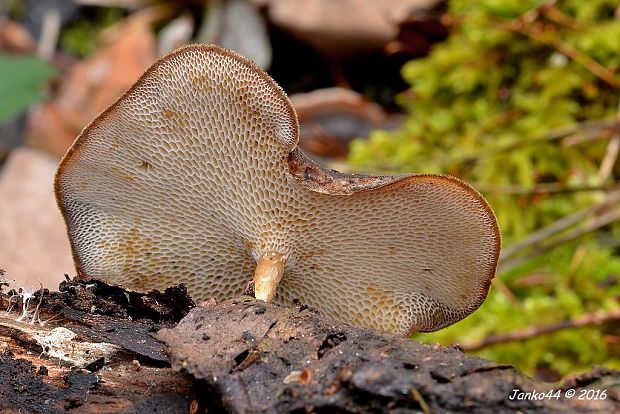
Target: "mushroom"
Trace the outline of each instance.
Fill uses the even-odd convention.
[[[296,298],[329,316],[358,325],[403,333],[436,330],[458,321],[477,309],[485,298],[495,272],[500,246],[499,230],[492,209],[476,190],[454,177],[433,175],[372,176],[340,173],[317,166],[298,149],[298,122],[294,109],[282,89],[255,64],[234,52],[208,45],[191,45],[177,50],[157,61],[134,85],[84,129],[61,162],[55,180],[55,193],[66,223],[78,274],[119,284],[134,290],[146,290],[184,282],[195,299],[225,299],[241,293],[253,276],[256,298],[281,304],[292,304]]]

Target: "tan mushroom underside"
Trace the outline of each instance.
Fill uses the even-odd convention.
[[[452,177],[417,175],[386,177],[351,176],[326,171],[308,161],[297,148],[298,120],[286,95],[263,71],[241,56],[215,46],[185,46],[158,61],[118,101],[86,127],[60,164],[55,184],[59,205],[65,216],[78,270],[83,275],[99,278],[137,290],[147,290],[184,282],[195,299],[228,298],[240,294],[253,276],[257,260],[269,251],[281,254],[286,267],[274,301],[289,305],[296,298],[334,318],[365,326],[405,333],[415,330],[435,330],[461,319],[476,309],[485,298],[496,267],[500,238],[494,215],[484,199],[469,186]]]

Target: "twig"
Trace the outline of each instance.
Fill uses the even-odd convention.
[[[620,85],[615,73],[611,70],[603,66],[587,55],[554,36],[550,36],[546,33],[530,23],[519,20],[514,20],[507,23],[498,23],[497,27],[506,29],[527,36],[536,41],[552,47],[561,53],[570,58],[584,67],[593,74],[615,89]]]
[[[534,247],[546,239],[551,237],[575,225],[586,218],[599,213],[608,208],[620,202],[620,189],[609,193],[603,201],[591,207],[577,212],[558,220],[549,226],[532,233],[529,237],[519,242],[504,248],[501,254],[500,261],[500,268],[505,263],[509,261],[520,252],[528,248]]]
[[[411,397],[417,402],[420,408],[424,414],[431,414],[431,411],[428,405],[421,394],[416,388],[411,388],[410,393]]]
[[[607,146],[605,155],[599,169],[599,178],[604,182],[612,174],[614,166],[618,158],[618,155],[620,151],[620,134],[617,130],[613,137],[609,141]],[[620,122],[620,100],[619,100],[617,112],[616,117]]]
[[[512,305],[517,306],[519,305],[519,301],[517,297],[501,278],[495,277],[492,281],[494,288],[498,290],[498,292],[504,296]]]
[[[540,18],[542,12],[546,9],[553,8],[556,4],[558,0],[544,0],[537,4],[536,4],[530,9],[523,13],[519,20],[530,25]]]
[[[481,150],[475,153],[466,154],[455,157],[445,157],[439,158],[434,161],[436,165],[444,167],[449,165],[473,162],[479,159],[509,152],[528,145],[544,142],[555,141],[569,137],[584,136],[588,139],[599,138],[602,134],[612,132],[620,132],[620,120],[616,119],[596,119],[594,120],[589,120],[554,129],[544,134],[528,138],[519,139],[505,144]],[[383,169],[395,171],[401,170],[403,166],[400,164],[395,164],[382,163]]]
[[[564,147],[570,147],[584,144],[595,140],[602,139],[610,139],[616,132],[617,134],[617,129],[603,129],[593,133],[579,134],[579,133],[566,136],[562,139],[561,144]]]
[[[608,143],[605,155],[601,163],[598,174],[602,181],[604,181],[610,176],[617,161],[620,150],[620,135],[616,134]]]
[[[567,243],[593,231],[617,221],[620,220],[620,207],[614,210],[608,211],[593,219],[584,223],[570,232],[554,239],[546,244],[539,247],[535,250],[527,254],[512,258],[500,261],[498,272],[506,272],[532,259],[561,245]]]
[[[41,33],[38,43],[37,50],[37,56],[42,59],[49,60],[54,56],[60,31],[60,14],[58,10],[54,8],[50,8],[45,10],[43,17]]]
[[[122,8],[130,10],[135,10],[147,6],[155,2],[148,0],[73,0],[76,4],[89,6],[108,7],[115,7]]]
[[[476,351],[493,345],[511,342],[524,340],[551,333],[564,329],[599,325],[620,320],[620,307],[610,311],[585,314],[577,318],[548,325],[542,326],[531,327],[504,334],[490,336],[479,341],[468,344],[462,345],[462,349],[466,351]]]
[[[585,244],[581,243],[577,247],[574,252],[566,273],[569,277],[575,273],[576,269],[578,269],[581,264],[586,256],[587,252],[587,248]]]
[[[547,133],[527,139],[521,139],[502,145],[475,153],[438,161],[440,165],[448,165],[454,163],[461,163],[475,161],[478,159],[497,154],[509,152],[524,146],[537,143],[559,140],[570,136],[581,135],[597,138],[606,130],[620,131],[620,119],[602,120],[598,120],[591,120],[578,123],[568,126],[555,129]]]
[[[557,24],[563,26],[568,27],[572,29],[577,29],[581,27],[581,25],[578,21],[566,14],[560,10],[554,5],[545,5],[542,10],[545,17]]]
[[[547,43],[556,48],[560,52],[572,59],[583,66],[606,83],[615,89],[618,89],[619,83],[614,72],[603,66],[585,54],[557,38],[552,38]],[[539,40],[545,41],[539,38]]]
[[[483,193],[490,194],[497,194],[520,195],[556,194],[568,193],[606,191],[611,191],[618,187],[618,185],[594,185],[572,186],[557,182],[552,183],[541,183],[533,186],[511,185],[495,186],[482,183],[474,183],[473,186]]]

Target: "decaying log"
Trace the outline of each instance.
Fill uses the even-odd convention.
[[[40,315],[36,319],[30,314],[21,322],[17,322],[22,306],[18,292],[0,293],[0,352],[0,413],[60,413],[69,411],[77,413],[189,413],[194,393],[192,379],[171,369],[162,345],[151,336],[164,326],[172,326],[194,305],[183,287],[174,287],[162,292],[152,292],[145,295],[97,282],[92,283],[67,281],[62,283],[58,292],[37,291],[29,308],[32,314],[43,292],[43,297]],[[48,321],[43,323],[29,323],[34,320]],[[11,313],[4,312],[8,308],[12,309]]]
[[[80,413],[199,413],[453,413],[615,412],[620,402],[620,372],[600,369],[567,379],[561,384],[537,383],[509,366],[469,356],[457,348],[425,345],[387,333],[354,327],[320,316],[317,311],[301,305],[295,308],[282,308],[244,297],[217,304],[213,301],[195,307],[182,286],[144,295],[101,283],[65,282],[59,292],[45,292],[42,302],[40,320],[50,320],[42,325],[14,321],[19,314],[14,310],[0,319],[0,345],[4,351],[0,356],[0,412],[43,413],[71,412]],[[510,398],[516,391],[542,393],[558,389],[563,396],[538,399],[524,397]],[[605,390],[605,399],[577,399],[582,389]],[[1,294],[3,309],[17,301]],[[564,392],[576,388],[575,397],[567,399]]]

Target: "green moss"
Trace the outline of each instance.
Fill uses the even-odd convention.
[[[124,13],[121,9],[115,8],[95,8],[92,13],[88,13],[79,17],[73,22],[65,28],[61,34],[60,41],[61,47],[67,50],[71,53],[79,57],[84,57],[94,52],[97,48],[98,42],[97,38],[102,30],[120,21],[123,17]]]
[[[502,279],[516,296],[516,300],[510,300],[496,289],[492,289],[487,299],[478,311],[457,324],[438,332],[423,334],[415,334],[415,338],[424,342],[448,344],[455,343],[468,344],[476,342],[489,336],[522,330],[531,327],[551,325],[577,318],[585,314],[617,309],[620,295],[620,284],[616,283],[609,288],[605,282],[613,275],[620,275],[620,258],[613,255],[609,249],[603,249],[592,243],[579,244],[584,250],[578,253],[582,259],[575,263],[575,245],[565,246],[504,275]],[[547,366],[562,374],[566,374],[590,369],[594,364],[611,368],[620,366],[620,356],[618,347],[606,341],[605,335],[613,333],[614,327],[610,325],[566,329],[524,340],[491,346],[475,353],[483,357],[513,365],[533,376],[537,366]],[[540,279],[534,286],[524,286],[525,277],[534,274]]]
[[[593,65],[613,73],[620,73],[620,23],[615,14],[620,5],[619,0],[560,0],[548,11],[538,7],[542,1],[502,0],[451,0],[448,11],[455,23],[448,40],[436,46],[428,57],[406,63],[401,72],[411,89],[399,99],[409,114],[402,127],[394,132],[375,131],[368,140],[352,142],[349,160],[355,171],[447,173],[458,176],[481,188],[497,215],[505,247],[558,219],[601,201],[602,191],[578,191],[555,194],[511,194],[497,190],[509,185],[527,189],[550,183],[566,188],[609,185],[612,179],[603,180],[597,175],[608,143],[607,136],[574,145],[550,137],[550,132],[594,119],[612,119],[616,116],[620,92],[592,70]],[[620,275],[620,259],[617,248],[600,246],[595,236],[560,247],[499,277],[514,291],[515,299],[511,301],[494,289],[480,310],[454,326],[433,334],[418,336],[429,341],[468,343],[495,334],[577,318],[583,314],[619,307],[620,282],[613,283],[613,275]],[[542,365],[563,374],[589,368],[594,364],[616,367],[620,364],[619,347],[606,339],[610,325],[565,330],[521,342],[494,346],[479,352],[482,356],[513,364],[530,373]],[[620,225],[616,223],[603,229],[598,235],[619,240]],[[527,285],[518,281],[532,275],[538,276],[541,282]],[[613,181],[617,182],[620,166],[615,165]]]

